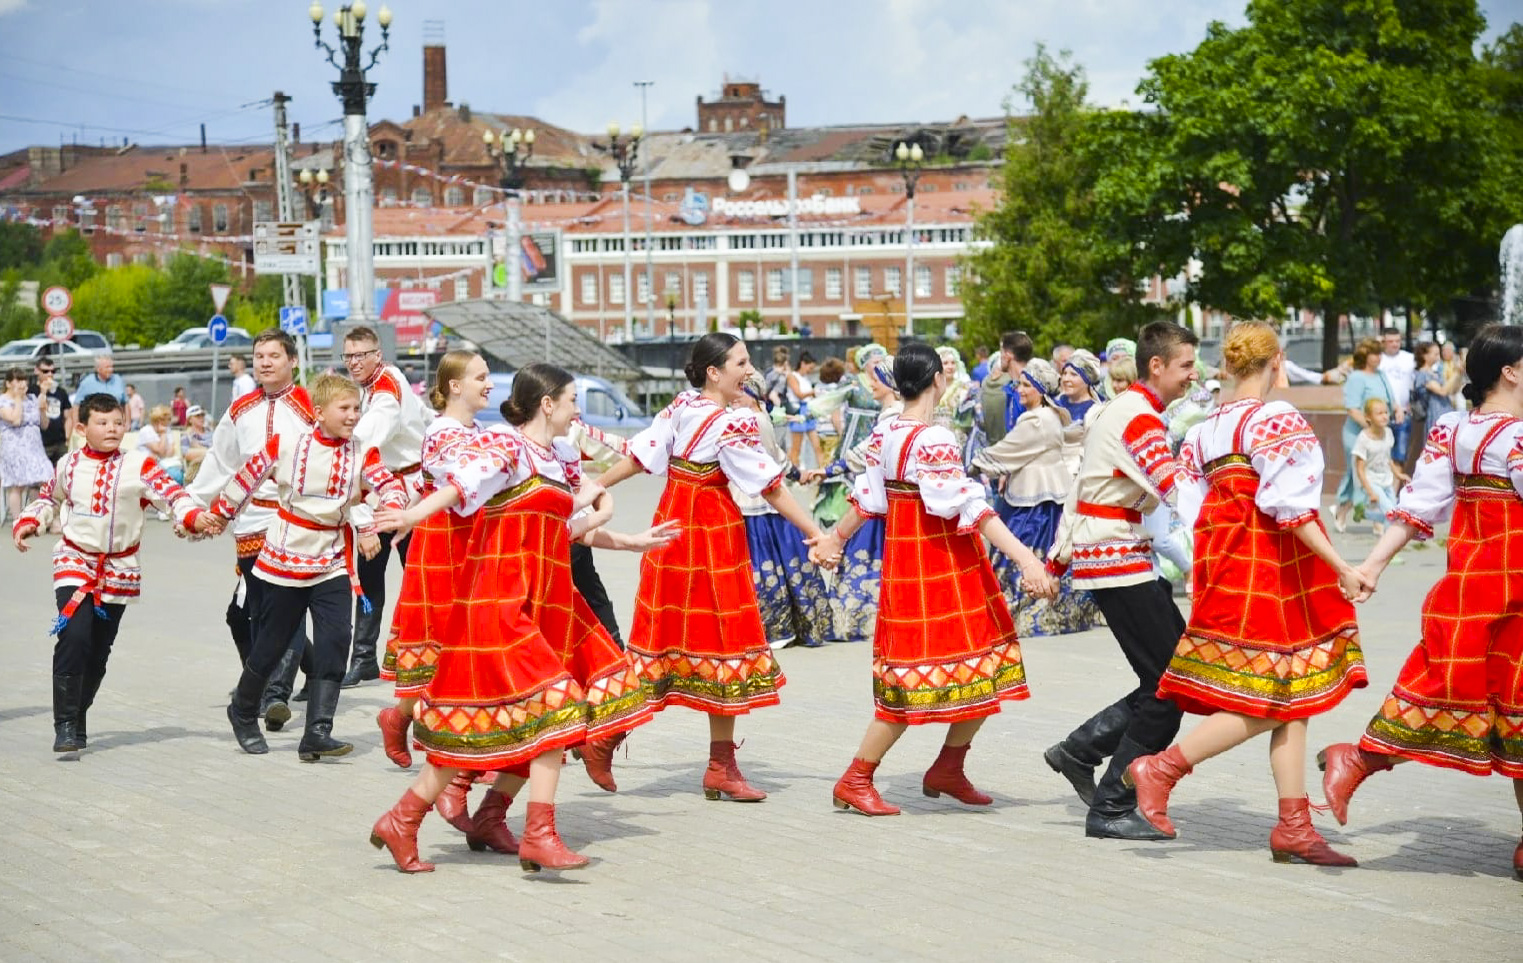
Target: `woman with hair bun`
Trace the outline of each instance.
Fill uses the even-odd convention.
[[[949,728],[939,756],[922,779],[922,793],[933,798],[946,794],[967,805],[990,805],[992,798],[976,789],[964,773],[964,761],[974,735],[1002,701],[1029,698],[1016,631],[983,545],[983,536],[1020,565],[1029,592],[1050,597],[1055,587],[1037,557],[1006,528],[985,499],[984,488],[964,475],[958,446],[950,429],[930,423],[949,382],[937,353],[927,345],[911,342],[895,357],[893,377],[905,406],[902,414],[878,423],[869,443],[865,471],[854,486],[852,508],[814,553],[828,562],[867,518],[884,517],[886,532],[873,658],[873,679],[876,711],[852,763],[833,789],[834,806],[873,816],[898,814],[899,809],[884,802],[873,783],[873,775],[885,754],[911,724],[946,723]]]
[[[1349,800],[1365,777],[1411,760],[1482,776],[1494,774],[1511,779],[1519,807],[1523,811],[1523,570],[1514,557],[1523,535],[1523,327],[1495,325],[1482,329],[1468,351],[1464,392],[1472,411],[1443,413],[1429,428],[1425,448],[1383,535],[1360,568],[1372,588],[1395,554],[1411,539],[1426,540],[1446,520],[1452,521],[1447,542],[1447,571],[1428,594],[1422,606],[1421,639],[1406,661],[1395,684],[1358,744],[1336,743],[1320,753],[1326,799],[1340,824],[1346,823]],[[1513,853],[1513,873],[1523,881],[1523,842]]]
[[[678,704],[709,715],[710,753],[702,784],[706,798],[753,802],[765,799],[767,793],[748,785],[735,760],[735,717],[778,702],[785,679],[767,642],[757,600],[743,519],[729,488],[763,498],[813,544],[820,534],[814,520],[784,488],[783,468],[763,449],[756,412],[735,406],[754,372],[745,343],[729,333],[713,332],[696,341],[685,369],[691,388],[683,391],[629,445],[630,454],[599,479],[607,488],[641,471],[668,476],[655,516],[657,523],[680,522],[685,533],[677,541],[645,555],[628,649],[643,683],[650,688],[656,709]]]
[[[1198,764],[1267,731],[1271,768],[1279,799],[1279,821],[1270,834],[1271,853],[1278,863],[1295,857],[1317,865],[1354,866],[1356,861],[1332,850],[1312,826],[1304,777],[1307,719],[1330,710],[1367,681],[1351,599],[1361,595],[1368,581],[1336,554],[1318,517],[1324,467],[1322,450],[1308,423],[1291,404],[1265,400],[1279,379],[1284,360],[1274,328],[1259,321],[1236,324],[1222,345],[1226,367],[1236,380],[1236,399],[1212,411],[1187,433],[1181,450],[1180,509],[1196,532],[1191,618],[1156,691],[1185,710],[1208,718],[1163,752],[1133,760],[1124,781],[1136,788],[1138,812],[1165,837],[1176,836],[1166,810],[1171,789]]]

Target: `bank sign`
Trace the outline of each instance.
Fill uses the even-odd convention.
[[[855,196],[839,197],[817,195],[812,197],[796,199],[791,204],[785,199],[735,200],[724,198],[715,198],[712,203],[712,210],[715,216],[785,218],[791,213],[799,215],[856,215],[862,213],[859,198]]]

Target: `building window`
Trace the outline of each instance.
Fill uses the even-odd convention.
[[[769,269],[766,273],[766,296],[768,300],[779,300],[783,297],[784,279],[784,273],[782,269]]]
[[[813,270],[809,268],[799,268],[796,273],[796,288],[799,299],[813,299]]]
[[[693,274],[693,294],[695,302],[706,302],[709,297],[709,275],[705,272],[697,272]]]
[[[730,249],[755,249],[757,245],[756,235],[746,234],[748,235],[733,235],[730,239]],[[67,209],[65,209],[65,218],[67,215]]]
[[[395,188],[389,187],[381,189],[380,196],[381,202],[383,206],[395,206],[398,201],[398,194]]]
[[[462,207],[465,203],[465,195],[464,188],[457,186],[450,186],[445,189],[444,196],[444,205],[447,207]]]
[[[665,192],[662,196],[662,201],[669,203],[677,202],[682,199],[682,195],[677,192]]]
[[[860,186],[856,189],[859,196],[864,195],[870,195],[874,194],[874,188],[871,186]]]
[[[122,266],[123,262],[123,257],[121,253],[117,252],[107,253],[106,260],[106,268],[117,268]]]
[[[70,209],[66,206],[55,206],[52,210],[52,219],[55,225],[61,225],[68,224],[70,220]]]
[[[591,272],[581,274],[581,300],[583,304],[592,305],[597,303],[597,278],[595,273]]]
[[[272,204],[269,200],[263,199],[257,199],[253,201],[253,217],[256,222],[266,222],[274,220]]]
[[[227,204],[215,204],[213,210],[213,229],[215,233],[225,233],[229,230],[228,209]]]
[[[324,199],[319,205],[319,215],[320,229],[325,232],[330,231],[336,226],[334,214],[335,209],[332,201]]]
[[[866,299],[872,297],[872,272],[871,267],[855,267],[854,297]]]
[[[432,206],[432,194],[429,188],[425,187],[420,187],[413,189],[411,196],[412,204],[417,207],[421,207],[426,208]]]
[[[572,249],[573,253],[592,253],[597,251],[597,239],[587,239],[573,239],[572,244]]]
[[[493,191],[489,188],[484,186],[477,186],[473,188],[472,197],[472,206],[482,206],[492,203],[494,199]]]
[[[132,263],[142,265],[150,265],[154,264],[153,255],[147,252],[138,252],[133,255]]]
[[[931,267],[924,265],[917,265],[915,269],[914,282],[914,292],[916,297],[929,297],[932,293],[932,276]]]
[[[826,268],[825,273],[825,299],[830,300],[838,300],[842,298],[843,292],[843,273],[841,268]]]
[[[191,233],[201,233],[203,230],[203,219],[202,208],[198,205],[192,205],[187,209],[186,230]]]
[[[895,266],[889,266],[884,269],[884,287],[889,294],[898,297],[902,292],[902,268]]]
[[[960,266],[950,266],[946,269],[945,286],[946,295],[949,297],[957,297],[959,292],[961,273]]]
[[[625,301],[625,290],[624,279],[621,274],[614,274],[609,276],[609,303],[622,305]]]
[[[125,215],[122,207],[118,205],[111,205],[107,207],[106,216],[106,225],[109,229],[118,230],[123,230],[125,226]]]
[[[650,302],[651,291],[650,278],[646,273],[642,271],[636,275],[637,291],[636,303],[641,304],[645,304]]]
[[[682,249],[682,236],[678,235],[671,235],[657,238],[657,250],[668,251],[676,251]]]
[[[751,302],[755,300],[755,273],[751,270],[738,270],[737,275],[737,300],[741,302]]]
[[[680,272],[672,271],[667,271],[665,277],[664,294],[668,295],[675,294],[680,298],[682,293],[682,276]]]
[[[622,238],[618,237],[604,238],[602,242],[602,250],[605,252],[622,252],[624,249],[624,243]]]

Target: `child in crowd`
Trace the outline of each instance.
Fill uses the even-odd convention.
[[[1365,493],[1375,519],[1373,529],[1377,536],[1383,533],[1387,514],[1395,508],[1397,481],[1403,484],[1410,480],[1401,467],[1393,464],[1392,455],[1394,436],[1389,429],[1390,413],[1385,401],[1372,397],[1363,405],[1368,426],[1358,435],[1353,452],[1353,460],[1358,482]]]
[[[124,405],[113,396],[99,392],[83,398],[78,405],[85,446],[61,458],[52,479],[44,483],[39,495],[16,520],[12,536],[18,551],[28,551],[26,541],[63,515],[63,535],[53,552],[54,586],[59,615],[51,631],[58,636],[53,655],[54,753],[75,752],[87,746],[86,715],[99,689],[126,604],[138,599],[141,579],[137,552],[148,504],[173,513],[180,525],[200,533],[221,532],[223,522],[199,510],[190,496],[141,448],[125,452],[119,448],[127,427]]]

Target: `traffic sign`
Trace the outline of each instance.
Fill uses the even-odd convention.
[[[49,316],[45,324],[45,332],[48,338],[56,342],[64,342],[72,338],[75,330],[74,324],[69,316],[62,314],[54,314]]]
[[[279,310],[279,322],[281,330],[293,336],[304,336],[308,333],[306,308],[302,305],[282,306]]]
[[[256,274],[293,274],[318,275],[320,268],[319,239],[319,222],[285,222],[259,221],[254,223],[254,265]]]
[[[60,286],[53,286],[43,291],[42,302],[45,312],[52,316],[65,315],[72,308],[72,296],[67,288]]]
[[[208,333],[214,345],[220,345],[226,341],[229,330],[228,320],[220,313],[212,316],[207,327]]]
[[[231,290],[231,286],[227,284],[214,283],[209,285],[211,295],[214,302],[215,311],[220,314],[225,305]]]

